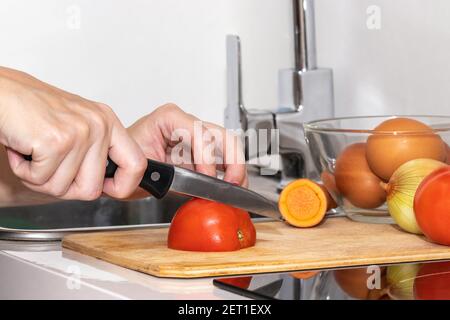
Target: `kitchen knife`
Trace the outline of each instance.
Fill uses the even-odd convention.
[[[173,192],[195,197],[219,202],[257,214],[282,221],[277,204],[257,193],[213,177],[208,176],[194,171],[153,160],[148,159],[148,165],[141,182],[140,187],[144,189],[157,198],[160,199],[165,196],[168,192]],[[106,170],[105,177],[110,178],[114,176],[117,166],[109,157]]]

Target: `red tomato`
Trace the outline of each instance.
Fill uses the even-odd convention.
[[[420,269],[414,281],[414,290],[415,298],[421,300],[450,300],[450,262],[438,262],[436,263],[425,263]]]
[[[239,277],[227,278],[219,279],[219,281],[237,287],[244,289],[248,289],[250,285],[252,278],[252,276],[246,276],[244,277]]]
[[[417,189],[414,200],[414,210],[416,219],[421,230],[429,239],[437,243],[445,245],[450,245],[450,165],[436,170],[424,179]]]
[[[252,246],[254,246],[256,241],[256,231],[248,212],[224,204],[202,199],[192,199],[180,207],[173,219],[169,229],[168,240],[168,247],[172,249],[209,252],[218,251],[233,251]]]

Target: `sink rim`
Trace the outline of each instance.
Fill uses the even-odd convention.
[[[132,230],[148,228],[152,228],[152,229],[169,227],[170,223],[160,223],[156,224],[125,225],[93,227],[70,228],[60,229],[17,229],[0,227],[0,240],[19,241],[60,241],[66,235],[76,233],[85,233],[107,231],[117,231]],[[278,221],[270,218],[262,217],[260,218],[252,218],[251,220],[255,223],[274,221]]]

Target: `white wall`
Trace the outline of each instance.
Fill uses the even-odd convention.
[[[89,98],[109,103],[117,112],[125,124],[131,124],[133,120],[165,102],[172,101],[202,118],[216,122],[222,122],[225,103],[225,34],[236,33],[242,37],[243,60],[244,102],[249,107],[274,108],[276,104],[276,77],[278,68],[293,66],[291,0],[9,0],[1,0],[0,5],[0,64],[24,70],[46,81]],[[448,60],[450,49],[450,1],[444,0],[316,0],[317,47],[319,65],[334,68],[335,79],[336,110],[338,115],[394,113],[450,113],[450,64]],[[368,30],[366,8],[375,4],[381,8],[381,30]]]
[[[450,114],[450,0],[317,0],[316,9],[318,60],[321,65],[334,68],[336,109],[338,115],[388,114],[393,113],[416,114]],[[381,28],[377,30],[369,30],[366,25],[367,18],[366,9],[371,5],[377,5],[381,11]]]
[[[222,123],[225,104],[225,37],[227,33],[241,33],[245,44],[246,83],[255,83],[256,90],[248,90],[250,99],[256,101],[255,105],[273,105],[276,97],[276,71],[292,53],[286,47],[292,44],[286,35],[290,30],[289,9],[282,4],[289,1],[259,0],[126,0],[1,0],[0,5],[0,64],[26,71],[43,80],[92,99],[109,103],[117,112],[125,124],[129,124],[155,107],[169,101],[177,103],[185,109],[205,119]]]

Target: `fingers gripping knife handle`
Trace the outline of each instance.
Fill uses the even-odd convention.
[[[148,163],[143,177],[139,185],[142,188],[147,191],[151,194],[158,199],[162,198],[166,195],[169,190],[173,180],[174,174],[174,167],[171,165],[148,159],[147,161]],[[108,161],[105,174],[105,178],[113,178],[118,167],[108,156]]]

